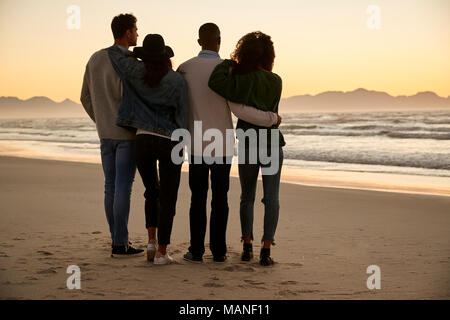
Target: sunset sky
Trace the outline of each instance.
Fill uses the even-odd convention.
[[[47,96],[57,101],[69,98],[78,102],[82,79],[86,63],[93,52],[112,44],[113,40],[110,25],[112,17],[120,13],[133,13],[138,19],[139,46],[147,33],[160,33],[174,50],[175,56],[173,60],[175,68],[182,62],[197,54],[200,49],[196,41],[198,28],[204,22],[215,22],[222,30],[221,57],[228,58],[239,38],[247,32],[259,30],[272,36],[277,54],[274,71],[283,78],[283,98],[299,94],[315,94],[329,90],[349,91],[361,87],[372,90],[385,91],[393,95],[414,94],[419,91],[433,91],[442,96],[450,96],[450,0],[323,0],[311,1],[289,0],[228,1],[180,0],[165,1],[71,0],[0,0],[0,35],[4,43],[0,52],[0,96],[17,96],[24,99],[34,96]],[[368,18],[367,9],[369,5],[378,5],[381,10],[381,30],[369,29],[366,24]],[[81,25],[79,30],[69,30],[66,23],[69,15],[66,11],[71,4],[81,8]]]

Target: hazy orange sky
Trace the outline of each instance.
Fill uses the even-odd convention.
[[[311,1],[289,0],[228,1],[180,0],[165,1],[69,0],[0,0],[0,35],[4,44],[0,54],[0,96],[17,96],[24,99],[34,96],[47,96],[57,101],[69,98],[78,102],[83,73],[90,55],[97,50],[111,45],[113,41],[110,26],[111,19],[117,14],[131,12],[138,18],[139,46],[147,33],[160,33],[175,51],[174,68],[200,51],[196,41],[198,27],[205,22],[215,22],[222,29],[221,57],[228,58],[239,38],[247,32],[260,30],[272,36],[277,54],[274,71],[283,78],[283,98],[299,94],[315,94],[329,90],[349,91],[361,87],[372,90],[385,91],[393,95],[414,94],[419,91],[433,91],[442,96],[450,96],[450,0],[321,0]],[[367,11],[368,5],[377,5],[381,10],[381,29],[369,29],[366,23],[369,17]],[[81,9],[80,29],[68,30],[66,21],[70,15],[66,11],[70,5],[76,5]]]

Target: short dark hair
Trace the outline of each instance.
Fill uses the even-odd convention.
[[[199,39],[202,43],[214,45],[215,44],[219,41],[220,37],[220,31],[219,27],[215,24],[213,23],[204,23],[199,29]]]
[[[119,15],[114,17],[111,24],[111,28],[113,33],[114,39],[118,39],[122,37],[126,32],[128,30],[133,29],[134,26],[137,21],[136,17],[131,14],[121,14]]]
[[[259,31],[246,34],[239,40],[235,49],[231,56],[234,63],[233,70],[233,74],[245,74],[256,70],[261,67],[268,71],[272,71],[272,67],[274,62],[275,54],[273,43],[270,36]]]

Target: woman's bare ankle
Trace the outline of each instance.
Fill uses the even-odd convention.
[[[167,246],[165,245],[159,245],[158,248],[157,255],[158,253],[162,256],[166,255],[167,250]]]
[[[243,239],[244,243],[249,244],[253,243],[252,242],[252,240],[250,236],[244,236]]]
[[[264,240],[263,243],[263,248],[270,249],[271,245],[272,245],[272,241],[270,240]]]
[[[149,227],[148,229],[147,227],[148,233],[148,243],[152,243],[155,244],[156,242],[156,228],[154,227]]]

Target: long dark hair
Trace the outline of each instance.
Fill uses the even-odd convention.
[[[160,60],[156,61],[144,61],[145,68],[146,70],[143,79],[146,84],[152,88],[157,87],[162,79],[172,68],[172,63],[169,57],[165,57]]]
[[[272,71],[275,55],[275,51],[271,37],[259,31],[246,34],[239,40],[234,51],[231,56],[233,63],[232,74],[245,74],[262,68],[268,71]]]

